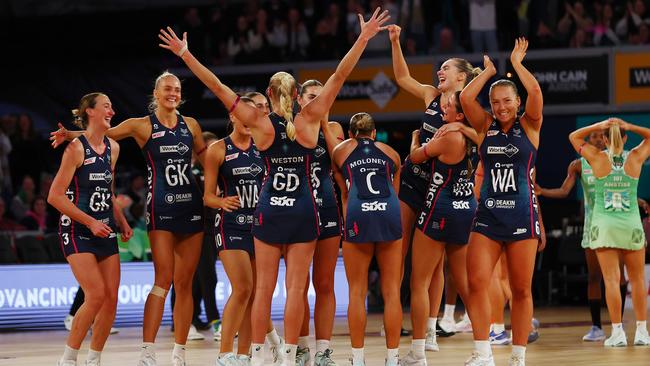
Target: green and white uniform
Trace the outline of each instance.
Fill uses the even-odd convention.
[[[589,239],[590,232],[592,213],[595,195],[595,178],[591,167],[585,158],[581,157],[580,159],[581,165],[581,181],[584,199],[584,218],[582,242],[581,243],[582,248],[589,248],[590,237]]]
[[[595,202],[591,222],[589,247],[593,249],[604,248],[613,248],[629,250],[638,250],[643,248],[645,244],[645,238],[637,202],[637,188],[639,179],[628,176],[623,169],[627,158],[627,153],[622,156],[614,157],[611,171],[607,176],[595,179]]]

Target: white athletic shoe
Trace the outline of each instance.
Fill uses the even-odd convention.
[[[494,359],[492,355],[486,356],[488,357],[481,356],[478,352],[474,351],[469,359],[465,361],[465,366],[495,366]]]
[[[194,325],[190,325],[189,331],[188,333],[187,340],[194,341],[199,340],[203,340],[205,339],[204,335],[199,332],[198,331]]]
[[[337,364],[331,359],[331,355],[333,351],[332,349],[325,349],[327,350],[323,351],[316,352],[314,359],[314,366],[337,366]]]
[[[270,344],[269,345],[269,350],[272,356],[273,364],[275,366],[281,366],[284,360],[283,356],[284,346],[285,343],[283,338],[281,336],[280,338],[280,343],[276,345]]]
[[[310,356],[310,351],[308,347],[305,348],[297,347],[296,354],[296,358],[295,365],[298,366],[309,366],[311,357]]]
[[[593,342],[597,342],[604,341],[606,337],[604,331],[600,328],[594,325],[595,326],[592,326],[588,333],[583,336],[582,340],[584,341]]]
[[[365,360],[363,361],[355,361],[355,359],[354,358],[350,358],[349,360],[352,366],[365,366]]]
[[[605,340],[604,345],[606,347],[623,347],[627,346],[627,340],[625,332],[621,329],[617,330],[612,330],[612,334],[609,338]]]
[[[399,360],[390,360],[386,359],[385,362],[385,366],[399,366],[400,362]]]
[[[435,329],[429,328],[428,328],[426,333],[425,344],[425,350],[428,351],[438,352],[439,350],[439,346],[437,342],[436,331]]]
[[[650,346],[650,336],[647,329],[637,327],[635,334],[634,345],[637,346]]]
[[[70,360],[60,360],[57,362],[57,366],[75,366],[77,365],[76,361]]]
[[[234,353],[230,352],[231,353],[226,353],[220,356],[216,359],[216,366],[238,366],[242,365],[238,358]]]
[[[172,355],[172,366],[186,366],[186,362],[185,359],[177,355]]]
[[[101,364],[100,358],[97,358],[93,360],[89,360],[87,359],[84,364],[86,366],[100,366]]]
[[[405,357],[400,360],[400,365],[403,366],[427,366],[427,362],[426,357],[418,358],[414,355],[412,351],[410,351]]]
[[[509,360],[509,366],[525,366],[525,360],[524,358],[517,355],[511,355],[510,359]]]
[[[250,356],[246,355],[238,355],[238,360],[241,366],[251,366],[251,360]]]
[[[141,351],[140,358],[138,362],[138,366],[157,366],[157,364],[155,350],[150,349],[147,347],[143,347]]]
[[[451,333],[456,332],[456,323],[453,318],[447,318],[443,317],[438,323],[440,327],[444,331],[448,333]]]
[[[458,333],[472,333],[473,331],[471,321],[468,316],[463,316],[463,317],[460,321],[455,324],[455,331]]]
[[[72,315],[68,314],[65,318],[64,321],[64,325],[66,330],[70,331],[72,327],[72,323],[74,318]]]

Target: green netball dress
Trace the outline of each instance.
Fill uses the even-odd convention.
[[[583,235],[581,245],[584,248],[589,248],[591,220],[595,194],[595,178],[591,167],[585,158],[580,158],[581,166],[581,181],[584,199],[584,214]]]
[[[613,248],[629,250],[639,250],[645,246],[645,238],[637,202],[637,194],[638,178],[633,178],[625,174],[624,166],[627,156],[624,157],[614,157],[611,171],[607,176],[595,179],[595,199],[591,222],[589,247],[593,249],[604,248]]]

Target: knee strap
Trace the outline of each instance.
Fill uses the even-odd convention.
[[[156,285],[154,285],[151,290],[150,293],[152,295],[157,296],[163,299],[165,299],[167,295],[168,291],[163,288]]]

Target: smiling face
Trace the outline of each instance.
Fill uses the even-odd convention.
[[[505,84],[497,85],[491,88],[490,93],[490,103],[493,115],[499,123],[508,123],[514,121],[517,117],[517,113],[520,106],[520,98],[516,93],[512,86]]]
[[[90,107],[85,110],[88,117],[88,122],[89,126],[93,125],[102,129],[106,130],[110,128],[110,122],[115,113],[112,107],[111,101],[107,96],[103,94],[99,94],[95,99],[95,103],[93,107]]]
[[[162,108],[170,111],[175,109],[181,104],[181,85],[180,80],[175,76],[170,74],[159,79],[154,90],[154,96],[155,102],[158,108]]]
[[[460,71],[456,65],[454,59],[449,59],[442,64],[439,71],[438,70],[437,75],[439,82],[438,87],[442,92],[459,90],[463,88],[466,74]]]
[[[451,95],[451,96],[444,105],[441,106],[443,114],[442,118],[445,123],[458,122],[463,121],[465,117],[463,113],[458,111],[457,104],[456,93]]]

